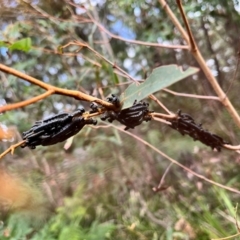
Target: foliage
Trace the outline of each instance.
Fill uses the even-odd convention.
[[[18,176],[35,191],[23,196],[29,196],[30,201],[19,204],[22,194],[13,198],[13,193],[19,193],[22,185],[22,180],[8,187],[13,202],[6,201],[7,207],[2,207],[1,191],[0,196],[1,222],[0,239],[84,239],[88,240],[101,239],[196,239],[200,240],[230,236],[236,233],[235,207],[238,202],[238,194],[216,187],[169,163],[162,155],[158,154],[138,140],[100,121],[98,129],[85,128],[69,142],[47,147],[39,147],[33,151],[29,149],[16,149],[14,155],[6,155],[1,162],[1,168],[5,171]],[[164,48],[128,43],[128,39],[170,45],[183,45],[184,41],[181,36],[157,1],[108,1],[88,2],[82,1],[82,5],[63,1],[49,1],[43,0],[32,3],[13,1],[4,1],[0,11],[0,61],[4,64],[54,86],[83,92],[104,99],[112,93],[128,95],[129,88],[133,86],[139,94],[138,88],[144,86],[145,96],[152,94],[174,113],[179,109],[191,114],[198,123],[203,123],[204,127],[236,144],[239,134],[229,113],[216,101],[174,96],[162,89],[170,86],[171,91],[201,95],[214,95],[213,90],[201,71],[176,84],[170,84],[187,76],[188,71],[195,73],[194,69],[199,67],[192,55],[183,49]],[[239,112],[238,96],[239,81],[232,81],[237,62],[236,57],[239,46],[239,1],[195,1],[184,0],[183,5],[197,43],[212,73]],[[236,189],[240,189],[238,168],[239,158],[236,153],[224,150],[220,153],[214,152],[199,142],[195,142],[187,136],[182,136],[164,124],[152,121],[138,127],[130,132],[151,144],[193,171],[210,179]],[[20,134],[30,128],[35,121],[63,111],[72,112],[81,105],[88,109],[90,104],[64,95],[51,95],[46,98],[27,106],[6,112],[0,116],[1,124],[14,128],[17,142],[21,140]],[[1,72],[0,105],[17,103],[42,94],[42,89],[10,74],[6,75]],[[137,86],[128,84],[130,77],[137,80],[148,79],[158,80],[153,90],[149,88],[146,81]],[[174,75],[178,70],[167,73],[164,66],[169,64],[182,65],[185,70],[170,80],[170,73]],[[171,0],[167,2],[180,22],[182,20],[175,1]],[[87,44],[104,58],[87,48],[74,44],[64,47],[75,40]],[[156,102],[146,99],[150,104],[150,108],[157,112],[162,110]],[[165,176],[163,184],[158,192],[151,191],[159,182]],[[122,40],[107,34],[103,27],[124,39]],[[0,147],[1,152],[12,144],[4,141]],[[136,96],[127,103],[132,104]],[[165,85],[159,79],[167,81]],[[234,79],[238,79],[238,72]]]

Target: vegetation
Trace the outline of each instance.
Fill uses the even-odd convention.
[[[131,1],[75,1],[53,0],[27,1],[1,1],[0,38],[0,153],[7,151],[1,155],[0,182],[0,239],[31,239],[35,240],[46,239],[96,240],[115,239],[180,239],[237,239],[239,234],[237,206],[240,192],[238,144],[240,123],[238,97],[238,72],[240,3],[236,0],[222,1],[209,1],[169,0],[149,1],[145,0]],[[125,109],[132,106],[134,99],[148,101],[153,119],[127,131],[116,121],[111,124],[98,118],[104,113],[86,113],[98,120],[98,125],[84,127],[78,134],[64,142],[49,146],[39,146],[35,149],[17,147],[22,145],[22,133],[30,129],[37,120],[43,119],[63,111],[71,113],[81,106],[89,111],[91,102],[97,103],[105,111],[115,107],[106,99],[113,93],[119,96]],[[178,109],[190,115],[198,125],[202,122],[204,131],[215,134],[231,144],[221,146],[221,153],[205,145],[169,127],[176,118]],[[8,148],[16,143],[15,147]]]

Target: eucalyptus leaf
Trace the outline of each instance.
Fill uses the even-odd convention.
[[[160,66],[162,67],[155,68],[148,78],[142,83],[140,84],[136,82],[129,85],[125,92],[120,96],[120,100],[123,104],[122,109],[128,108],[132,106],[135,100],[139,101],[158,91],[163,89],[187,77],[196,73],[200,69],[193,67],[189,67],[187,70],[183,71],[181,66],[179,66],[172,64],[173,65]]]

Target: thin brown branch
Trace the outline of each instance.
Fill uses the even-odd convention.
[[[153,115],[153,120],[163,123],[169,125],[171,125],[171,123],[161,118],[155,117]]]
[[[154,117],[160,118],[165,120],[172,119],[176,118],[176,114],[171,113],[168,115],[160,113],[154,112],[150,114],[153,118]]]
[[[39,101],[53,94],[55,92],[52,90],[48,90],[48,91],[44,93],[32,98],[28,100],[22,101],[17,103],[4,105],[5,106],[0,107],[0,113],[3,112],[8,111],[14,109],[20,108],[34,103]]]
[[[150,98],[154,101],[161,107],[170,115],[172,115],[172,112],[163,104],[153,95],[150,95]]]
[[[11,146],[6,150],[2,153],[0,155],[0,159],[6,155],[7,155],[10,151],[12,155],[13,154],[15,149],[20,146],[26,141],[24,140],[22,141],[17,143]]]
[[[184,39],[187,43],[188,45],[189,41],[189,38],[187,34],[182,26],[178,20],[175,15],[169,7],[166,1],[164,0],[159,0],[159,4],[160,3],[162,7],[168,15],[171,20],[178,30]]]
[[[181,93],[170,90],[166,88],[162,90],[169,93],[170,93],[174,95],[184,97],[195,98],[200,99],[213,100],[220,101],[220,98],[215,96],[209,96],[199,95],[191,94]]]
[[[171,162],[165,171],[164,174],[163,174],[158,186],[153,188],[152,190],[155,192],[159,192],[157,191],[161,190],[163,184],[166,176],[168,173],[170,169],[173,164],[172,162]]]
[[[12,68],[6,66],[2,64],[0,64],[0,71],[13,75],[24,80],[40,87],[47,90],[48,93],[46,93],[34,98],[34,100],[38,100],[38,101],[49,95],[51,91],[51,94],[56,94],[68,96],[73,97],[76,99],[91,102],[95,102],[107,108],[112,108],[112,109],[116,108],[110,103],[101,99],[88,95],[79,91],[74,90],[70,90],[57,87],[51,85],[43,82],[26,74],[20,72]],[[13,109],[20,106],[16,105],[18,104],[14,104],[10,105],[5,105],[0,107],[0,113],[1,113],[7,110]],[[26,100],[25,104],[27,104],[23,106],[25,106],[32,103],[31,98],[30,100]]]
[[[182,1],[180,0],[176,0],[180,11],[182,17],[187,30],[188,36],[190,41],[191,51],[193,52],[197,51],[197,49],[194,39],[191,29],[185,14],[182,6]]]
[[[105,61],[106,62],[114,68],[121,72],[122,73],[126,76],[131,80],[135,82],[136,82],[136,79],[135,79],[125,71],[117,65],[106,58],[98,52],[95,50],[90,46],[88,44],[77,41],[73,41],[75,42],[70,42],[66,45],[61,48],[65,48],[71,45],[77,45],[81,47],[85,47],[89,49],[91,51],[98,57]]]
[[[240,145],[234,145],[236,146],[232,145],[230,145],[226,144],[222,146],[225,148],[231,150],[240,150]]]

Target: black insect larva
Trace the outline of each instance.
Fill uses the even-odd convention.
[[[202,128],[202,124],[196,124],[194,120],[189,114],[183,113],[179,110],[177,113],[177,118],[168,121],[172,122],[171,123],[170,127],[178,131],[183,135],[188,135],[194,139],[199,141],[206,145],[211,147],[212,149],[216,149],[217,151],[221,151],[221,149],[224,144],[229,144],[220,137]]]
[[[23,140],[26,140],[22,147],[28,146],[33,149],[37,146],[40,145],[46,146],[55,144],[63,141],[76,134],[87,124],[94,124],[94,125],[98,122],[92,118],[86,119],[81,115],[86,111],[82,108],[81,108],[71,114],[65,113],[61,113],[48,118],[43,120],[37,121],[35,123],[31,128],[31,129],[23,133]]]
[[[107,121],[112,122],[115,120],[119,121],[121,123],[126,126],[125,130],[132,128],[132,129],[137,126],[141,124],[143,121],[147,121],[146,122],[151,120],[151,116],[149,114],[150,112],[148,108],[149,104],[145,102],[141,101],[140,102],[134,101],[133,105],[129,108],[117,111],[115,111],[111,110],[106,112],[101,119],[104,120],[109,120]],[[120,106],[120,102],[118,98],[114,95],[112,93],[112,96],[108,98],[108,101],[115,105],[118,107]]]

